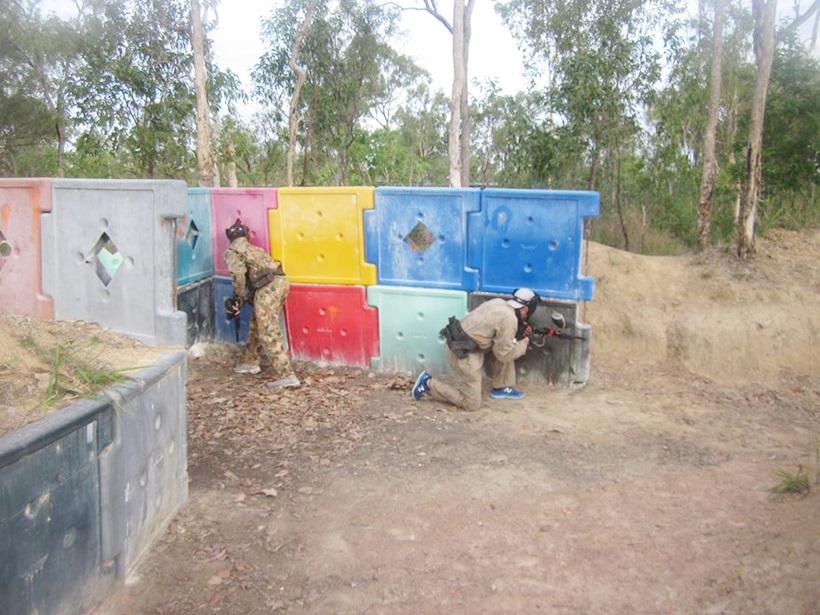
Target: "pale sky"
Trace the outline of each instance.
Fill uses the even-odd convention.
[[[526,88],[522,57],[512,36],[493,9],[493,0],[477,0],[472,19],[472,36],[470,48],[469,81],[493,79],[505,94],[514,94]],[[210,34],[219,65],[224,69],[229,68],[239,76],[246,90],[250,88],[250,72],[264,50],[260,37],[261,20],[268,15],[279,0],[222,0],[219,9],[219,26]],[[434,89],[440,89],[449,95],[452,85],[452,38],[442,24],[423,11],[404,11],[401,25],[408,34],[403,43],[394,42],[399,51],[414,58],[418,64],[432,74]],[[63,16],[76,14],[75,0],[42,0],[45,11],[52,10]],[[439,10],[452,22],[452,0],[444,0],[439,3]],[[422,0],[395,0],[399,5],[422,6]],[[241,108],[240,113],[248,116],[253,112],[253,108]],[[811,29],[811,22],[802,29]]]
[[[514,94],[524,89],[526,84],[521,56],[511,35],[493,9],[492,0],[477,0],[472,17],[472,35],[469,64],[469,80],[493,79],[506,94]],[[210,35],[219,66],[223,69],[230,69],[239,76],[246,90],[250,89],[250,73],[264,50],[260,37],[261,20],[278,4],[278,0],[221,0],[219,8],[219,25]],[[452,38],[444,26],[424,11],[404,11],[401,28],[408,33],[404,43],[393,42],[399,51],[415,59],[416,63],[432,75],[434,89],[440,89],[449,95],[452,87]],[[41,0],[45,12],[53,11],[62,16],[76,15],[74,0]],[[452,0],[439,1],[439,9],[452,24]],[[395,0],[398,5],[422,7],[422,0]],[[241,108],[241,115],[252,114],[253,108]]]
[[[494,79],[505,93],[513,94],[526,88],[521,56],[511,35],[495,12],[491,0],[477,0],[472,19],[472,37],[470,49],[469,79]],[[250,71],[264,50],[260,37],[260,22],[276,4],[270,0],[223,0],[219,12],[219,25],[210,35],[220,67],[233,69],[247,87],[250,83]],[[445,27],[430,15],[422,11],[405,11],[402,18],[402,27],[408,34],[404,44],[394,43],[399,51],[415,59],[416,63],[432,74],[434,89],[441,89],[449,95],[452,85],[452,39]],[[439,2],[440,11],[452,22],[452,2]],[[409,6],[422,6],[421,0],[397,0]]]

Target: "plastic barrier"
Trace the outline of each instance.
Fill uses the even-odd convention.
[[[367,289],[367,302],[379,309],[379,335],[380,355],[371,359],[371,366],[378,369],[419,371],[425,369],[441,372],[449,372],[449,367],[444,358],[444,340],[438,333],[448,322],[450,316],[460,318],[467,313],[468,297],[467,292],[438,289],[426,289],[386,286],[372,286]]]
[[[209,278],[183,286],[177,288],[177,307],[187,315],[187,346],[190,347],[199,342],[207,342],[215,339],[214,324],[217,320],[214,299],[214,277]],[[221,315],[224,315],[224,307]]]
[[[271,253],[268,215],[270,210],[275,210],[277,206],[277,188],[212,188],[211,193],[211,201],[213,216],[213,225],[214,271],[216,275],[229,277],[230,273],[224,260],[223,255],[229,244],[225,231],[229,227],[239,218],[250,230],[249,242]]]
[[[250,323],[253,313],[253,307],[245,304],[240,311],[240,318],[239,339],[237,340],[235,320],[227,318],[225,307],[225,299],[233,296],[232,281],[230,277],[214,276],[213,283],[214,298],[213,303],[213,327],[215,340],[222,342],[246,342]]]
[[[366,260],[377,265],[378,285],[389,285],[452,289],[470,291],[479,289],[479,272],[467,266],[468,252],[476,249],[468,240],[466,215],[480,211],[481,189],[413,188],[378,187],[375,192],[375,208],[364,212]]]
[[[176,280],[178,285],[183,285],[214,276],[214,256],[212,224],[212,213],[209,188],[188,188],[186,216],[176,221],[176,229],[177,273]]]
[[[368,285],[376,283],[376,265],[364,262],[363,210],[374,207],[374,187],[334,187],[330,188],[280,188],[278,192],[278,208],[269,213],[272,255],[283,264],[284,270],[292,282],[315,284],[335,284]]]
[[[481,291],[511,293],[518,287],[529,287],[545,297],[587,301],[592,299],[594,291],[594,279],[581,275],[581,248],[583,244],[584,218],[598,215],[599,195],[593,192],[537,190],[483,189],[481,198],[482,210],[477,214],[469,214],[469,227],[470,241],[476,241],[481,247],[476,252],[476,260],[469,263],[481,271]]]
[[[41,214],[42,252],[42,288],[53,300],[55,318],[61,320],[80,320],[97,323],[148,343],[184,346],[186,342],[186,314],[175,309],[175,219],[184,216],[187,200],[187,186],[181,181],[64,180],[52,181],[51,212]]]
[[[164,355],[157,364],[134,374],[134,381],[108,389],[112,399],[80,401],[0,438],[0,593],[3,615],[29,615],[33,613],[84,613],[103,600],[116,580],[123,581],[187,500],[187,443],[185,385],[187,378],[187,355],[181,351]]]
[[[566,332],[581,339],[550,336],[542,338],[533,337],[525,355],[516,361],[516,377],[522,382],[537,382],[565,388],[570,388],[585,384],[589,378],[591,350],[591,328],[589,324],[577,322],[578,311],[576,302],[542,299],[540,305],[531,318],[531,324],[534,328],[555,329],[550,316],[553,311],[560,313],[570,322],[576,323],[574,329]],[[508,296],[489,293],[472,293],[469,299],[470,311],[489,299],[501,296],[508,299]]]
[[[292,284],[285,306],[288,336],[292,356],[296,359],[306,360],[329,364],[368,367],[372,358],[378,353],[378,313],[374,308],[367,305],[364,287],[335,285],[312,285]]]
[[[40,220],[41,213],[51,211],[51,179],[0,179],[0,310],[10,314],[16,314],[47,320],[53,318],[53,305],[51,297],[46,296],[42,290],[42,274]]]

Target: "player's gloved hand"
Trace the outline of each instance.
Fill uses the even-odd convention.
[[[232,319],[236,317],[240,314],[241,308],[241,302],[236,298],[228,298],[225,302],[225,308],[228,319]]]

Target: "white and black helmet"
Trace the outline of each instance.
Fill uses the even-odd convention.
[[[529,307],[529,315],[533,314],[539,305],[541,299],[539,295],[530,289],[526,288],[517,288],[513,294],[513,298],[507,301],[508,304],[517,309],[524,307]]]

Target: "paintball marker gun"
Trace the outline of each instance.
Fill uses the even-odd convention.
[[[236,295],[225,297],[224,305],[228,321],[233,320],[234,324],[235,338],[238,344],[240,340],[240,329],[241,325],[240,321],[241,303],[240,299]]]
[[[553,327],[532,327],[531,344],[537,347],[543,347],[549,337],[556,337],[562,339],[576,339],[581,340],[586,339],[582,336],[571,333],[575,325],[573,322],[567,320],[563,315],[558,312],[552,312],[551,317]]]

